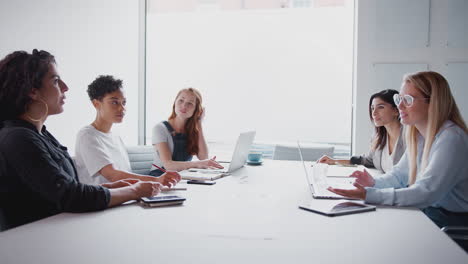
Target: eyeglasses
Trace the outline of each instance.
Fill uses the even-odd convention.
[[[393,97],[394,103],[395,101],[396,106],[399,106],[403,101],[403,104],[407,107],[411,107],[413,104],[415,99],[416,100],[427,100],[431,99],[427,97],[423,97],[417,98],[410,95],[403,95],[395,94]]]

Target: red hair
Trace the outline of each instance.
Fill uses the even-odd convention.
[[[198,141],[200,130],[199,119],[201,116],[203,110],[202,105],[202,98],[201,94],[197,89],[193,88],[187,88],[179,91],[177,95],[173,104],[173,110],[169,118],[170,121],[176,117],[175,106],[177,99],[180,95],[180,94],[184,92],[188,92],[195,96],[196,100],[194,114],[185,122],[184,132],[187,136],[187,152],[192,155],[198,154],[199,150]]]

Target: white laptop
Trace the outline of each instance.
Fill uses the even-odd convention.
[[[249,132],[245,132],[240,134],[235,147],[231,161],[222,169],[200,169],[194,168],[186,170],[179,172],[182,178],[182,179],[193,180],[214,180],[220,178],[233,172],[244,166],[246,162],[248,154],[255,137],[256,131],[251,131]]]
[[[336,216],[377,210],[375,206],[366,204],[361,201],[347,201],[351,198],[344,197],[331,192],[325,189],[329,186],[328,180],[331,180],[326,175],[326,170],[315,170],[314,173],[319,171],[324,172],[323,175],[314,175],[310,179],[308,171],[302,156],[302,152],[298,141],[298,146],[308,185],[310,191],[312,196],[312,199],[305,203],[299,205],[299,208],[305,210],[329,216]],[[343,188],[348,188],[352,187],[351,183],[343,183],[348,185],[346,186],[337,186],[340,182],[329,183],[334,187]],[[319,166],[324,165],[329,166],[326,164],[314,164]],[[320,199],[329,199],[327,200],[318,200]]]
[[[327,177],[341,177],[348,178],[351,174],[357,170],[358,170],[362,171],[365,167],[361,165],[351,166],[333,165],[329,165],[327,171]]]
[[[330,186],[337,188],[350,189],[354,188],[351,179],[335,178],[328,178],[327,175],[326,170],[328,165],[323,163],[317,163],[312,167],[313,171],[312,175],[309,175],[309,169],[306,165],[303,159],[302,151],[298,141],[298,147],[300,156],[304,169],[307,181],[311,190],[313,198],[320,199],[350,199],[332,192],[326,189]],[[323,168],[326,168],[324,171]]]

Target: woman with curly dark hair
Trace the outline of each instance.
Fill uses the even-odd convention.
[[[94,80],[88,87],[87,91],[91,102],[96,110],[96,118],[91,124],[82,128],[77,135],[75,157],[79,177],[83,182],[97,184],[129,178],[133,178],[145,181],[154,181],[170,187],[176,184],[180,179],[180,175],[175,172],[166,173],[159,177],[137,174],[131,172],[130,161],[124,144],[119,135],[112,131],[113,124],[122,122],[124,118],[126,110],[126,99],[122,85],[122,81],[109,75],[101,75]]]
[[[45,127],[44,123],[49,116],[62,113],[65,100],[65,94],[69,89],[58,73],[54,56],[45,51],[33,50],[32,54],[22,51],[17,51],[8,55],[0,61],[0,206],[3,229],[9,228],[24,224],[63,212],[82,212],[100,210],[142,197],[155,195],[160,192],[161,184],[153,182],[147,182],[129,179],[104,184],[100,186],[86,185],[79,182],[74,164],[65,147],[60,144]]]

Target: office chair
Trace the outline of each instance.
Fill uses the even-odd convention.
[[[460,246],[464,249],[467,254],[468,252],[468,226],[446,226],[440,229],[444,232],[451,238]]]
[[[315,146],[301,145],[301,149],[303,154],[303,159],[306,161],[315,161],[324,155],[332,156],[334,151],[334,146]],[[285,145],[277,144],[275,148],[273,155],[273,160],[297,160],[295,161],[301,160],[300,158],[299,151],[297,145]]]
[[[153,153],[154,151],[153,146],[145,146],[139,145],[141,146],[130,146],[126,147],[129,158],[132,171],[135,173],[146,175],[149,175],[153,160]]]

